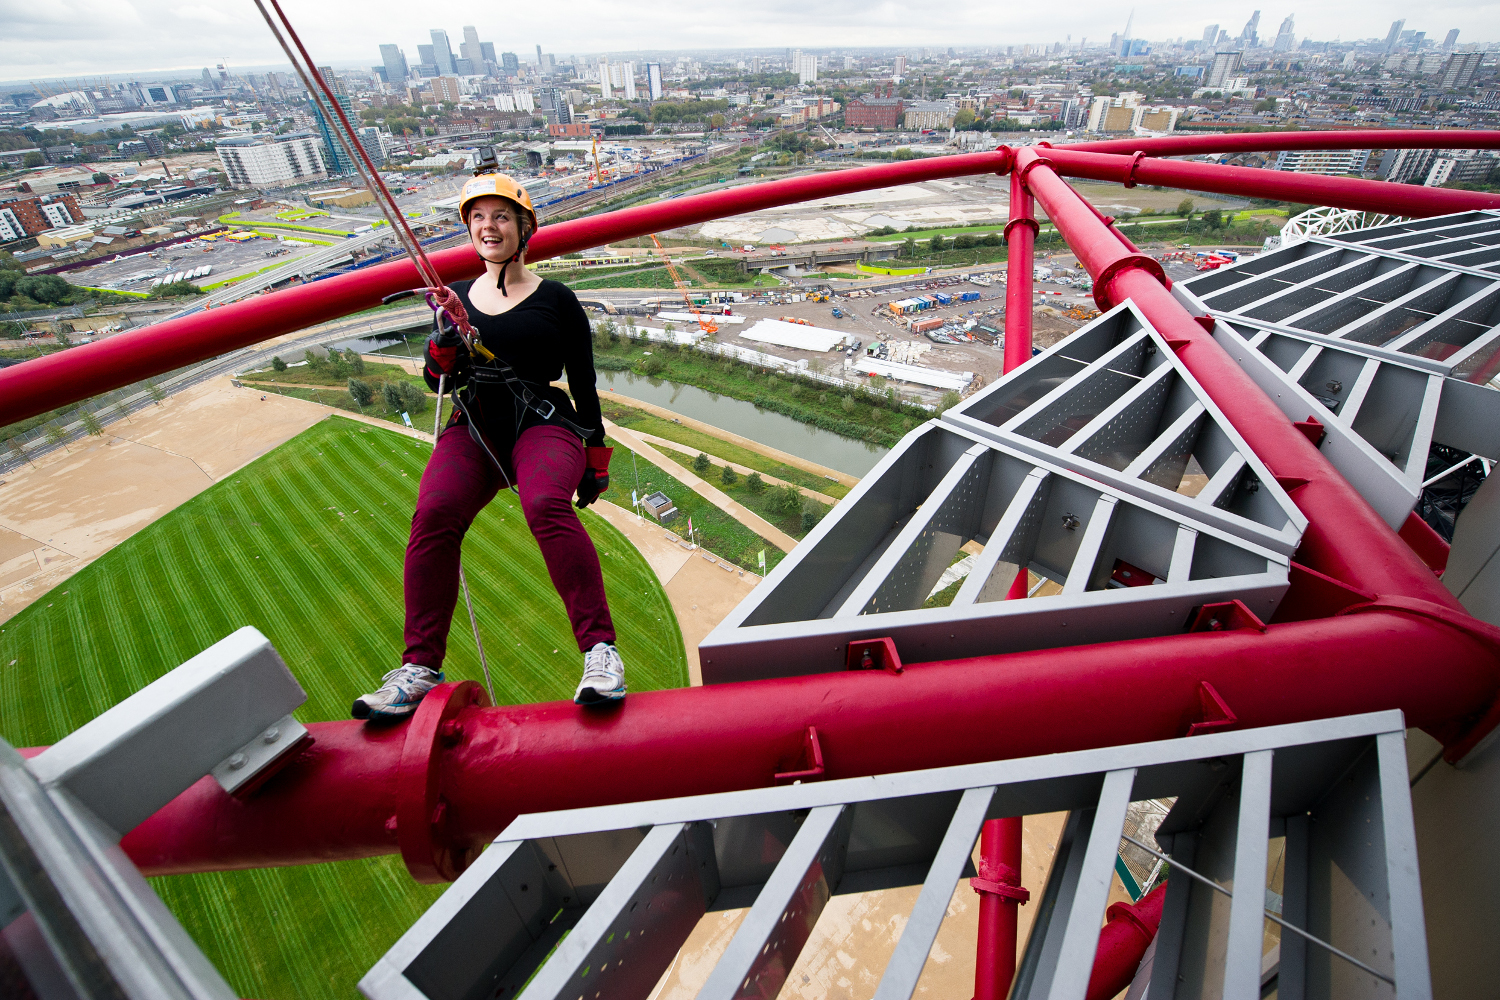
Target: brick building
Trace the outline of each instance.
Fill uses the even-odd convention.
[[[583,121],[564,124],[548,124],[548,134],[552,137],[587,137],[591,134],[589,125]]]
[[[851,128],[863,127],[881,129],[895,129],[900,128],[904,111],[903,101],[899,98],[864,97],[851,100],[845,110],[845,126]]]
[[[86,218],[72,194],[49,194],[40,196],[0,198],[0,241],[10,241],[37,234],[52,229],[70,226],[84,222]]]

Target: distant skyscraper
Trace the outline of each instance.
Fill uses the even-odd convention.
[[[1282,21],[1273,45],[1273,52],[1290,52],[1295,46],[1294,23],[1294,17],[1290,15]]]
[[[907,58],[903,55],[898,55],[895,59],[893,74],[894,81],[899,82],[905,78]]]
[[[512,52],[503,52],[501,55],[501,63],[502,71],[505,76],[513,77],[518,75],[519,67],[518,56]]]
[[[816,55],[804,53],[800,49],[793,50],[789,70],[797,74],[799,79],[799,84],[805,84],[817,81],[818,68]]]
[[[661,67],[659,63],[647,63],[647,75],[650,100],[655,101],[661,99],[663,91]]]
[[[1203,34],[1202,41],[1205,46],[1212,46],[1215,42],[1218,36],[1219,28],[1219,24],[1213,24],[1206,27]]]
[[[1258,27],[1260,15],[1260,10],[1255,10],[1243,29],[1240,36],[1240,41],[1247,47],[1254,47],[1258,42]]]
[[[1242,53],[1238,51],[1224,52],[1215,53],[1204,81],[1204,86],[1211,89],[1217,89],[1225,86],[1229,80],[1234,78],[1238,69]]]
[[[536,47],[536,54],[538,70],[541,71],[543,64],[543,57],[542,48],[539,43]]]
[[[1455,48],[1460,30],[1456,28],[1449,31],[1442,46],[1442,51],[1446,52],[1450,52]]]
[[[493,42],[481,42],[480,46],[481,60],[487,63],[493,63],[498,66],[499,62]]]
[[[457,70],[455,63],[455,58],[445,31],[441,29],[432,29],[430,33],[434,57],[434,62],[438,69],[440,75],[455,75]]]
[[[408,75],[408,66],[402,50],[396,44],[386,44],[379,46],[388,81],[393,84],[401,85],[405,81]]]
[[[331,176],[351,174],[355,172],[353,163],[337,138],[330,122],[326,119],[315,102],[311,107],[312,114],[324,143],[324,161],[327,173]],[[344,112],[346,117],[352,117],[355,113],[348,97],[341,93],[335,92],[335,100]],[[320,73],[332,71],[323,66]]]
[[[476,28],[472,26],[464,26],[462,30],[464,39],[460,46],[460,56],[469,61],[473,71],[478,71],[482,66],[484,59]]]
[[[610,79],[609,64],[606,57],[599,58],[599,80],[601,87],[601,98],[607,100],[612,98],[612,91]]]
[[[1445,64],[1440,84],[1442,90],[1454,89],[1461,90],[1471,86],[1483,60],[1484,52],[1452,53]]]
[[[1401,33],[1405,23],[1405,19],[1401,19],[1393,22],[1386,40],[1385,49],[1388,52],[1394,49],[1400,38]]]
[[[347,97],[347,91],[341,79],[337,77],[333,70],[330,66],[322,66],[317,68],[319,74],[328,87],[335,95]]]
[[[637,97],[635,81],[636,69],[635,63],[627,61],[620,64],[624,99],[628,101],[635,101]]]

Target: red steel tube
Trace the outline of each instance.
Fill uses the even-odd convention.
[[[1154,138],[1131,138],[1073,143],[1055,147],[1062,150],[1129,154],[1140,151],[1152,156],[1167,156],[1288,150],[1430,148],[1500,149],[1500,131],[1478,130],[1384,129],[1240,133],[1213,135],[1176,135]]]
[[[1119,902],[1109,907],[1106,914],[1107,922],[1101,930],[1092,973],[1086,993],[1086,1000],[1110,1000],[1131,984],[1146,952],[1159,929],[1165,898],[1166,883],[1161,884],[1135,904]]]
[[[1127,187],[1143,184],[1280,200],[1358,210],[1419,217],[1471,210],[1500,208],[1500,195],[1400,184],[1338,176],[1324,176],[1176,160],[1076,151],[1064,148],[1028,147],[1019,152],[1042,153],[1060,175],[1124,183]]]
[[[1033,344],[1033,315],[1034,245],[1039,226],[1035,218],[1034,201],[1017,174],[1012,172],[1010,182],[1009,221],[1005,230],[1007,245],[1007,277],[1003,371],[1007,373],[1030,360]],[[1008,600],[1026,598],[1030,575],[1023,566],[1005,596]]]
[[[423,283],[410,261],[403,259],[165,322],[0,370],[0,426],[183,366],[378,305],[382,297]],[[647,205],[542,227],[528,245],[528,260],[533,262],[623,239],[749,211],[897,184],[1009,170],[1013,154],[1004,146],[996,151],[902,162],[785,179]],[[476,276],[483,268],[471,248],[461,247],[429,255],[445,282]]]
[[[1023,828],[1022,818],[1018,816],[989,820],[983,825],[980,842],[979,877],[970,881],[981,899],[978,920],[974,1000],[1006,1000],[1015,973],[1017,960],[1018,909],[1028,894],[1020,886]]]
[[[1030,360],[1033,340],[1032,300],[1034,272],[1034,247],[1038,226],[1035,216],[1033,198],[1016,173],[1011,173],[1009,219],[1005,232],[1007,247],[1007,280],[1003,371],[1007,373]]]
[[[845,778],[1176,738],[1201,717],[1200,684],[1209,681],[1246,728],[1400,708],[1408,721],[1454,743],[1472,736],[1472,720],[1487,717],[1500,691],[1500,660],[1483,624],[1478,634],[1435,622],[1430,606],[1369,611],[1317,620],[1111,643],[906,666],[905,672],[859,671],[633,694],[617,710],[583,710],[568,701],[484,709],[430,694],[411,723],[385,728],[348,721],[310,724],[315,743],[244,803],[226,795],[212,778],[204,778],[126,836],[122,846],[146,874],[263,867],[402,853],[412,871],[430,880],[453,876],[458,867],[433,856],[467,857],[523,813],[771,786],[775,774],[801,763],[807,726],[817,727],[827,778]],[[610,763],[609,781],[597,778],[601,759]]]
[[[1022,149],[1017,164],[1032,191],[1095,281],[1095,297],[1104,308],[1130,298],[1175,349],[1180,359],[1273,474],[1287,486],[1293,500],[1309,520],[1297,555],[1300,563],[1370,594],[1397,594],[1422,599],[1461,615],[1467,614],[1426,565],[1394,534],[1374,510],[1162,285],[1160,265],[1149,258],[1128,254],[1085,202],[1047,164],[1032,149]]]

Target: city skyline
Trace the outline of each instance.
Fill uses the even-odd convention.
[[[899,48],[1048,44],[1064,40],[1102,42],[1127,30],[1121,8],[1091,0],[1070,6],[1066,21],[1050,10],[1028,11],[958,0],[938,5],[925,23],[913,24],[906,7],[841,3],[812,9],[776,0],[746,24],[735,20],[739,8],[708,8],[675,0],[621,17],[616,6],[592,0],[574,0],[571,32],[559,32],[555,13],[526,9],[487,24],[484,10],[442,1],[417,8],[390,0],[373,0],[360,6],[358,20],[342,4],[287,3],[286,10],[319,63],[343,66],[378,64],[381,44],[397,44],[412,64],[434,29],[446,31],[455,56],[459,56],[463,26],[471,25],[498,50],[515,51],[527,62],[536,45],[560,57],[651,51],[700,51],[742,49]],[[233,67],[260,70],[285,66],[273,40],[251,4],[170,3],[165,0],[62,0],[45,6],[0,0],[0,22],[6,25],[0,53],[6,83],[102,74],[187,72],[223,61]],[[1311,9],[1259,7],[1266,30],[1294,16],[1298,37],[1324,41],[1382,38],[1397,19],[1437,40],[1456,25],[1465,43],[1486,43],[1500,35],[1500,8],[1476,2],[1417,9],[1402,0],[1358,4],[1341,0]],[[1214,8],[1136,8],[1129,34],[1136,39],[1197,39],[1211,19],[1232,32],[1251,17],[1256,5]]]

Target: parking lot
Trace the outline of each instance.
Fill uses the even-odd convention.
[[[64,272],[62,276],[71,283],[91,287],[137,292],[148,291],[154,279],[211,266],[213,270],[206,276],[190,279],[200,287],[296,260],[320,247],[263,237],[238,243],[221,239],[211,242],[193,238],[149,251],[140,250],[104,260],[92,266]]]

